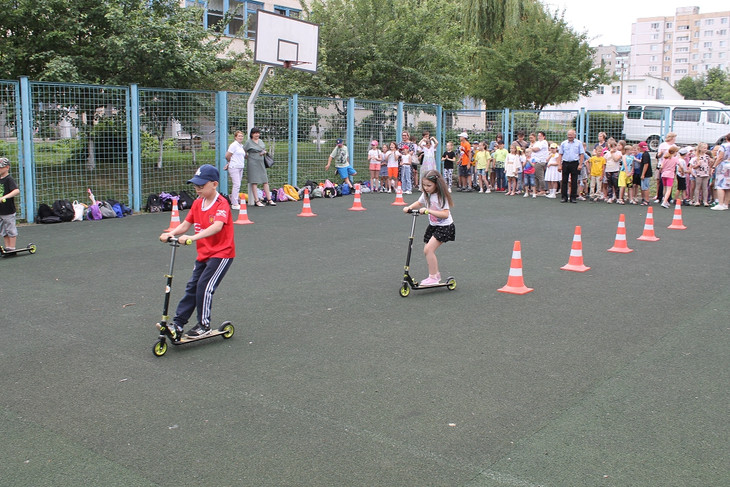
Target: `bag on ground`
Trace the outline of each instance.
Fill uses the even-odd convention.
[[[52,205],[52,210],[54,215],[59,217],[63,222],[69,222],[73,220],[75,215],[72,203],[67,200],[55,200]]]

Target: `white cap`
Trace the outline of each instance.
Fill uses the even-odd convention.
[[[465,132],[462,132],[457,136],[460,137],[468,138],[468,134],[464,131]]]

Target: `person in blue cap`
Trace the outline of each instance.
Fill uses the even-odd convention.
[[[166,243],[169,237],[178,236],[179,242],[196,241],[197,256],[191,277],[186,286],[185,295],[178,304],[170,331],[172,340],[179,340],[187,323],[193,312],[197,309],[197,324],[185,334],[191,337],[202,337],[210,332],[212,296],[228,270],[235,256],[235,245],[232,214],[229,203],[217,190],[219,182],[219,172],[214,166],[207,164],[200,167],[188,182],[193,185],[198,196],[184,220],[180,225],[171,231],[162,233],[158,239]],[[183,234],[192,227],[195,233],[191,237]]]

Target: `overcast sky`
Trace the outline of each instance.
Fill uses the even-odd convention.
[[[730,0],[707,0],[695,1],[689,0],[685,3],[668,2],[659,0],[612,0],[604,2],[594,2],[590,0],[542,0],[544,4],[548,6],[550,11],[565,9],[565,20],[578,32],[587,32],[592,47],[601,44],[629,45],[631,41],[631,26],[638,18],[658,16],[674,16],[677,7],[696,6],[700,7],[700,13],[706,13],[730,11]]]

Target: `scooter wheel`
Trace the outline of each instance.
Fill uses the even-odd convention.
[[[32,243],[28,246],[28,250],[30,254],[34,254],[36,252],[37,248],[38,247],[34,244]]]
[[[400,291],[400,296],[406,298],[404,297],[408,297],[410,294],[410,288],[407,283],[405,283],[401,286]]]
[[[449,278],[447,281],[447,289],[450,290],[454,290],[456,287],[456,282],[454,278]]]
[[[153,353],[156,357],[160,357],[164,355],[166,353],[168,346],[166,341],[164,340],[156,342],[153,348]]]
[[[225,339],[232,337],[235,331],[234,327],[231,323],[227,323],[220,328],[220,330],[224,332],[221,336]]]

